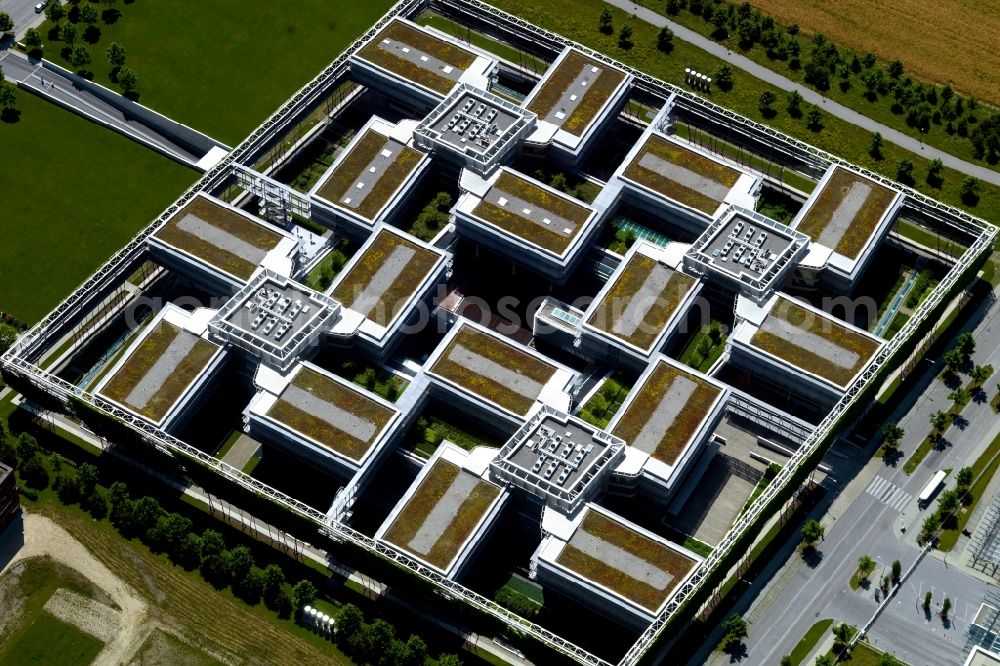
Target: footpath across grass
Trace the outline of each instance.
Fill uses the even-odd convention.
[[[109,130],[92,123],[22,90],[17,94],[18,123],[0,124],[0,188],[4,192],[0,222],[0,309],[30,324],[40,319],[188,187],[197,178],[197,173]]]
[[[392,6],[391,0],[331,3],[323,0],[300,0],[295,3],[184,0],[154,1],[109,5],[122,13],[112,25],[99,21],[100,39],[91,45],[78,38],[75,45],[87,46],[92,61],[88,68],[94,72],[94,80],[118,91],[109,78],[111,68],[104,51],[113,40],[126,48],[127,66],[137,73],[139,102],[234,147],[298,88],[304,85]],[[61,54],[66,43],[48,40],[51,23],[47,21],[39,29],[45,41],[44,56],[68,69],[74,69]],[[86,26],[79,22],[77,32],[82,35]]]

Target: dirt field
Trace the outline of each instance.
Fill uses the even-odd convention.
[[[923,0],[889,0],[878,2],[867,0],[753,0],[752,4],[785,24],[797,23],[807,32],[822,32],[838,43],[863,52],[870,51],[885,60],[900,59],[908,71],[921,79],[943,83],[949,82],[961,91],[1000,106],[1000,51],[992,47],[1000,30],[1000,0],[943,0],[934,3]]]

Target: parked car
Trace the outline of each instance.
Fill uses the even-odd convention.
[[[34,7],[34,9],[35,13],[42,13],[47,5],[47,1],[43,0],[42,2],[37,3]]]

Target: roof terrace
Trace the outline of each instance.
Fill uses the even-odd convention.
[[[97,389],[98,394],[157,424],[161,423],[221,351],[220,347],[162,318],[144,333]]]
[[[443,458],[438,458],[432,463],[428,463],[429,469],[397,506],[391,521],[381,534],[380,538],[411,554],[441,571],[448,572],[502,497],[501,488],[465,470],[458,465]]]
[[[637,244],[637,250],[632,253],[603,295],[591,307],[586,323],[644,351],[649,351],[659,338],[682,304],[695,289],[697,280],[669,267],[642,251],[644,244]]]
[[[570,198],[505,168],[500,171],[495,181],[472,211],[472,215],[506,233],[517,237],[548,252],[558,256],[565,254],[574,240],[594,214],[593,209],[576,202]]]
[[[624,177],[650,189],[665,197],[710,216],[714,215],[744,174],[740,171],[699,152],[658,134],[653,133],[649,136],[636,155],[623,172]]]
[[[242,280],[248,279],[271,250],[275,249],[286,236],[269,228],[262,222],[201,194],[193,199],[154,234],[157,239]]]
[[[396,19],[391,22],[367,45],[358,52],[358,57],[406,79],[443,95],[448,93],[459,80],[466,69],[470,68],[477,59],[476,54],[453,43],[442,39],[412,24]]]
[[[423,154],[388,136],[370,128],[353,141],[347,152],[330,170],[313,190],[313,194],[335,205],[352,211],[370,221],[375,221],[396,192],[402,187],[415,171],[423,158]]]
[[[359,313],[382,327],[388,327],[404,309],[434,270],[446,258],[443,252],[420,245],[388,226],[383,226],[378,230],[357,259],[340,275],[330,295],[345,307]]]
[[[795,229],[808,236],[815,242],[851,259],[856,259],[864,249],[880,222],[890,210],[899,193],[859,174],[836,165],[799,216]]]
[[[878,350],[881,344],[877,339],[817,311],[800,306],[786,296],[777,297],[768,314],[749,341],[752,346],[812,374],[819,376],[841,387],[846,387]]]
[[[670,466],[675,466],[723,395],[722,387],[661,358],[640,386],[634,389],[610,429],[612,434],[623,439],[631,446]]]
[[[321,373],[303,365],[296,370],[294,376],[267,411],[266,416],[284,425],[326,449],[355,462],[361,462],[372,448],[398,412],[372,399],[346,381],[325,373]]]
[[[647,532],[641,531],[607,512],[588,506],[579,525],[555,558],[555,563],[571,572],[652,613],[656,613],[673,592],[695,567],[699,560],[678,547]]]
[[[572,48],[546,74],[539,86],[526,102],[525,107],[538,115],[539,119],[557,126],[575,136],[581,137],[586,131],[626,78],[625,73],[606,63],[595,60]]]

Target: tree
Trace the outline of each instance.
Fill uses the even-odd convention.
[[[958,387],[949,393],[948,398],[953,401],[956,405],[963,406],[968,403],[970,396],[969,390],[964,387]]]
[[[765,90],[761,95],[759,99],[759,109],[763,115],[768,116],[773,115],[772,105],[777,101],[777,96],[772,90]]]
[[[313,603],[317,595],[317,591],[315,586],[311,581],[305,580],[300,580],[293,588],[292,593],[293,605],[295,609],[300,610],[306,606]]]
[[[272,563],[267,565],[263,572],[264,579],[263,596],[267,605],[272,608],[277,607],[277,603],[285,580],[285,574],[279,565]]]
[[[872,68],[876,63],[876,57],[874,53],[868,52],[862,59],[862,65],[867,69]]]
[[[67,45],[72,46],[76,39],[77,33],[76,27],[72,23],[68,23],[63,25],[60,32],[60,37]]]
[[[842,623],[834,626],[833,631],[835,639],[835,645],[842,647],[848,643],[849,643],[853,635],[853,627],[846,623]]]
[[[125,48],[116,42],[112,42],[106,50],[106,56],[110,64],[114,67],[119,68],[123,67],[126,61],[126,52]]]
[[[82,45],[76,45],[70,54],[69,60],[73,65],[79,69],[83,69],[87,65],[91,63],[91,57],[87,48]]]
[[[668,15],[672,16],[676,16],[680,12],[684,5],[683,0],[667,0],[665,10]]]
[[[902,76],[904,69],[903,63],[897,59],[889,64],[887,69],[889,77],[894,80],[898,80]]]
[[[0,81],[0,105],[6,110],[13,109],[16,105],[17,98],[14,86],[5,81]]]
[[[438,659],[438,666],[463,666],[463,662],[461,660],[457,655],[451,654],[441,654]]]
[[[811,518],[803,524],[800,531],[802,544],[809,549],[824,537],[825,530],[819,522]]]
[[[0,353],[4,353],[16,342],[18,335],[18,330],[9,324],[4,323],[0,323]],[[9,106],[13,106],[13,100]],[[2,77],[0,77],[0,82],[2,82]]]
[[[900,579],[902,571],[901,562],[898,560],[893,560],[891,567],[891,571],[892,579],[894,583],[898,583]]]
[[[867,581],[870,575],[875,569],[877,565],[875,560],[866,554],[859,558],[858,570],[861,580]]]
[[[801,109],[802,97],[797,90],[793,90],[788,95],[786,99],[786,108],[789,114],[794,117],[799,117],[801,114]]]
[[[353,604],[349,603],[340,608],[335,621],[337,639],[340,644],[346,644],[347,639],[358,632],[364,623],[364,618],[362,613],[358,607]]]
[[[673,48],[673,42],[674,32],[667,27],[662,27],[657,36],[657,49],[665,53],[670,53]]]
[[[874,159],[879,160],[882,158],[881,149],[883,145],[883,137],[878,131],[871,133],[868,151],[870,156]]]
[[[243,581],[253,568],[254,564],[253,554],[247,546],[241,545],[234,548],[230,551],[230,573],[234,581],[240,582]]]
[[[611,34],[613,31],[613,15],[610,7],[605,6],[599,18],[599,31],[604,34]]]
[[[955,347],[959,352],[964,360],[967,361],[970,359],[976,348],[976,344],[974,336],[969,332],[963,332],[957,337]]]
[[[790,655],[786,655],[782,657],[780,662],[780,666],[794,666],[792,659]]]
[[[730,649],[740,644],[744,638],[748,635],[748,623],[743,617],[736,613],[731,613],[721,624],[724,634],[723,643],[724,649]]]
[[[974,386],[979,387],[983,385],[988,379],[991,373],[988,367],[976,364],[970,374]]]
[[[31,28],[26,33],[24,39],[27,47],[32,50],[37,50],[41,49],[43,44],[41,35],[37,29]]]
[[[948,371],[952,373],[956,373],[960,371],[964,363],[961,353],[956,347],[947,351],[942,355],[942,359]]]
[[[821,654],[816,657],[815,662],[814,661],[815,666],[833,666],[834,664],[833,658],[828,654]]]
[[[947,427],[949,418],[948,414],[939,410],[930,415],[929,419],[933,429],[939,434]]]
[[[971,467],[963,467],[956,473],[956,484],[959,491],[964,493],[966,491],[971,487],[974,477],[974,473]]]
[[[159,503],[155,498],[148,496],[144,496],[135,502],[133,508],[131,522],[131,526],[135,533],[142,538],[147,538],[148,531],[156,525],[163,512]]]
[[[45,10],[46,18],[58,27],[61,20],[65,15],[65,10],[60,2],[52,1],[47,4]]]
[[[893,449],[897,447],[899,443],[905,434],[905,429],[895,423],[887,423],[883,426],[882,433],[886,447]]]
[[[83,463],[77,470],[77,478],[81,495],[86,496],[90,495],[94,490],[96,486],[98,478],[98,470],[94,465],[87,463]]]
[[[36,489],[43,489],[48,486],[50,481],[48,472],[41,460],[39,455],[36,454],[22,461],[19,467],[19,473],[29,487]]]
[[[940,185],[942,181],[941,176],[944,167],[943,162],[939,159],[934,159],[928,164],[926,182],[931,185],[936,187]]]
[[[87,4],[80,10],[80,20],[88,26],[93,26],[98,22],[99,18],[97,11],[92,5]]]
[[[904,158],[897,164],[896,173],[896,178],[900,183],[909,184],[913,182],[913,178],[912,176],[914,169],[914,164],[910,159]]]
[[[14,28],[14,23],[12,19],[8,13],[4,12],[0,12],[0,33],[5,33],[12,32]]]
[[[621,48],[627,49],[632,46],[633,27],[627,24],[621,27],[618,36],[618,43]]]
[[[822,113],[818,107],[814,105],[812,105],[807,115],[807,127],[813,131],[819,131],[822,127]]]
[[[733,85],[733,73],[732,68],[728,65],[722,65],[714,72],[713,80],[718,87],[724,91],[728,91],[732,89]]]
[[[981,188],[981,183],[979,179],[970,175],[963,180],[960,189],[960,196],[962,201],[968,205],[975,205],[979,199],[979,192]]]
[[[923,522],[920,537],[920,542],[924,543],[936,537],[936,535],[940,528],[941,522],[939,514],[933,513],[926,518]]]
[[[959,506],[959,500],[958,493],[953,490],[946,490],[940,494],[938,499],[939,511],[944,516],[948,516],[954,514],[957,510]]]
[[[17,442],[17,452],[19,460],[23,463],[27,460],[38,455],[40,451],[40,449],[36,439],[28,433],[22,432],[19,436]]]
[[[952,606],[951,598],[946,596],[942,603],[940,614],[943,619],[947,619],[949,613]]]
[[[16,467],[18,462],[16,451],[12,445],[4,438],[0,438],[0,462],[11,467]]]
[[[135,90],[137,83],[137,78],[133,70],[127,67],[122,67],[118,73],[118,81],[119,85],[126,94],[130,93]]]
[[[927,591],[924,598],[923,605],[924,610],[929,612],[933,595],[931,591]]]

